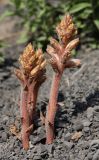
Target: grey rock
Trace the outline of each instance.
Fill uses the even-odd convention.
[[[33,144],[34,145],[40,142],[44,139],[45,139],[45,135],[46,134],[42,133],[40,134],[36,137],[35,137],[32,135],[30,135],[30,140],[32,145]]]
[[[17,155],[20,153],[20,148],[15,148],[15,150],[14,150]]]
[[[66,122],[65,122],[61,120],[59,121],[57,121],[59,122],[55,124],[55,126],[61,128],[65,128],[66,126]]]
[[[2,120],[4,124],[5,123],[9,120],[9,117],[8,116],[4,116]]]
[[[59,159],[59,154],[55,152],[54,153],[54,159]]]
[[[73,130],[80,131],[83,129],[83,124],[81,122],[77,122],[74,126],[73,128],[75,129]]]
[[[64,136],[64,141],[69,141],[71,138],[71,134],[69,132],[65,135]]]
[[[72,148],[74,144],[72,142],[64,141],[64,144],[67,149],[71,149]]]
[[[54,149],[54,145],[52,144],[46,144],[46,148],[49,153],[53,153]]]
[[[84,132],[88,133],[90,130],[90,128],[88,127],[84,127]]]
[[[62,136],[63,130],[60,130],[58,133],[58,137],[61,138]]]
[[[7,141],[8,135],[6,132],[3,132],[2,135],[2,140],[3,142]]]
[[[61,150],[62,146],[63,145],[58,145],[56,148],[59,150]]]
[[[39,127],[37,131],[37,133],[42,135],[46,133],[45,132],[44,127]]]
[[[33,160],[41,160],[41,156],[37,155],[36,154],[33,158]]]
[[[95,113],[94,120],[98,122],[99,122],[99,113],[97,113],[96,115]]]
[[[93,156],[93,155],[92,151],[90,154],[89,152],[87,156],[88,160],[92,160]]]
[[[94,111],[98,112],[99,114],[99,106],[94,106]]]
[[[87,118],[91,121],[92,121],[94,112],[94,109],[91,107],[90,106],[87,110]]]
[[[98,144],[99,146],[99,139],[95,139],[97,140],[92,140],[90,144],[90,146],[92,146],[96,144]]]
[[[14,144],[12,142],[9,146],[9,150],[12,152],[14,149]]]
[[[94,120],[98,122],[99,122],[99,106],[95,106],[94,109]]]
[[[99,160],[99,148],[95,154],[94,153],[93,160]]]
[[[71,153],[70,152],[69,158],[70,160],[74,160],[74,155]]]
[[[41,153],[41,155],[45,152],[47,151],[45,145],[41,144],[40,143],[37,149],[37,153],[40,155]]]
[[[91,124],[91,122],[87,119],[85,120],[83,120],[83,126],[85,127],[89,127]]]

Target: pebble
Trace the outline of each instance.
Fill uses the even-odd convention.
[[[86,127],[88,127],[92,124],[88,119],[83,121],[83,126]]]
[[[72,148],[74,144],[72,142],[64,141],[64,145],[65,145],[67,149],[71,149]]]
[[[30,135],[30,138],[31,144],[35,145],[36,144],[40,142],[44,139],[45,139],[45,134],[39,134],[41,135],[37,135],[37,137],[35,137],[32,135]]]
[[[81,131],[83,128],[83,124],[81,122],[77,122],[74,126],[75,127],[73,127],[75,131]]]
[[[67,127],[66,126],[66,122],[62,121],[58,121],[60,122],[56,123],[56,127],[63,128]]]
[[[46,144],[46,148],[49,153],[53,153],[54,149],[54,145],[52,144]]]
[[[99,112],[99,106],[94,106],[94,111]]]
[[[92,140],[90,144],[90,146],[97,144],[99,145],[99,139],[95,139],[97,140]]]
[[[94,112],[94,109],[91,107],[90,106],[87,110],[87,118],[91,121],[92,121]]]
[[[62,136],[63,130],[60,130],[58,133],[58,137],[61,138]]]
[[[68,132],[64,137],[64,141],[69,141],[71,138],[71,134]]]
[[[84,127],[84,132],[89,132],[90,130],[90,128],[88,127]]]
[[[47,151],[45,145],[41,144],[40,143],[37,149],[38,156],[39,155],[43,155],[41,154]]]
[[[94,153],[93,160],[99,160],[99,148],[95,154]]]
[[[7,141],[8,135],[6,132],[2,132],[2,140],[3,142]]]
[[[37,155],[36,154],[33,158],[33,160],[41,160],[41,156]]]
[[[2,120],[4,124],[9,120],[9,117],[8,116],[4,116]]]
[[[99,122],[99,106],[95,106],[94,109],[94,120],[98,122]]]

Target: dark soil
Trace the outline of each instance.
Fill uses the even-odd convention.
[[[20,90],[20,85],[17,79],[13,73],[13,69],[18,66],[17,61],[19,55],[22,51],[24,46],[13,46],[5,50],[6,56],[5,64],[0,67],[0,114],[1,112],[0,119],[0,160],[44,160],[42,159],[49,160],[55,160],[55,159],[59,160],[63,159],[64,160],[99,160],[99,51],[97,50],[90,53],[80,53],[79,56],[82,62],[82,67],[78,69],[74,69],[66,70],[64,73],[59,92],[58,103],[59,109],[56,116],[55,125],[55,131],[56,137],[52,145],[45,145],[45,130],[43,126],[39,117],[40,110],[45,111],[48,101],[49,94],[52,74],[52,70],[48,67],[47,73],[49,76],[45,83],[41,88],[38,100],[37,107],[37,115],[36,126],[30,137],[30,148],[27,152],[23,150],[21,142],[10,132],[10,126],[15,125],[20,132],[21,127],[20,122],[20,115],[18,105],[18,101]],[[74,134],[79,132],[79,137],[73,138]]]

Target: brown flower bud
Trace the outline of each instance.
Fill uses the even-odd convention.
[[[20,81],[24,82],[24,76],[21,71],[20,69],[14,69],[14,72],[17,77]]]
[[[69,50],[70,51],[75,48],[78,44],[79,42],[79,38],[77,38],[73,40],[68,43],[68,45],[67,45],[65,50]]]

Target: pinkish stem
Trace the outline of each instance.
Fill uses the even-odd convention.
[[[28,150],[29,146],[29,132],[27,132],[27,128],[28,129],[30,125],[29,120],[29,116],[27,108],[27,99],[28,91],[25,86],[25,88],[22,87],[21,92],[21,101],[20,108],[21,116],[22,126],[21,135],[23,147],[25,150]]]
[[[29,112],[30,122],[32,125],[35,114],[36,103],[37,99],[38,91],[39,87],[34,86],[36,85],[31,84],[29,88],[28,102],[28,108]]]
[[[61,74],[55,73],[54,77],[53,78],[51,90],[49,102],[47,111],[46,116],[46,142],[47,144],[51,144],[53,142],[54,136],[54,122],[55,116],[57,109],[57,101],[59,86],[62,75],[62,72]]]

